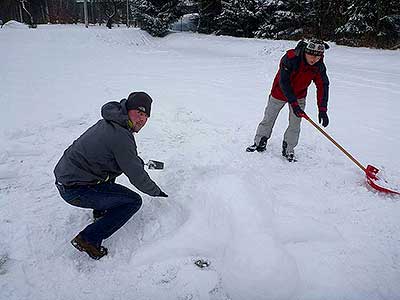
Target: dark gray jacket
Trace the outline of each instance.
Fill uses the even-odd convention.
[[[142,159],[138,156],[135,140],[128,124],[129,120],[125,104],[126,100],[124,99],[119,102],[110,102],[103,105],[101,113],[103,118],[85,132],[66,149],[63,155],[57,164],[54,171],[56,181],[66,186],[83,185],[90,185],[113,180],[118,176],[124,173],[135,187],[144,193],[153,196],[158,196],[161,190],[145,171]]]

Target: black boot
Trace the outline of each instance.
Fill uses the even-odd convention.
[[[282,156],[286,158],[289,162],[296,162],[297,160],[294,155],[294,151],[287,151],[287,142],[285,141],[283,141],[282,146]]]
[[[252,144],[254,145],[249,146],[246,148],[246,152],[252,152],[256,151],[257,147],[256,143]]]
[[[287,142],[285,141],[283,141],[282,146],[282,156],[285,157],[286,157]]]
[[[286,159],[290,162],[297,162],[297,160],[294,155],[294,152],[288,152],[286,156]]]
[[[265,137],[262,137],[258,145],[255,143],[252,145],[246,148],[246,152],[253,152],[257,150],[259,152],[264,152],[266,150],[267,140],[269,140]]]

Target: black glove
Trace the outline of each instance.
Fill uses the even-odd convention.
[[[329,123],[329,119],[326,111],[319,111],[318,118],[320,125],[322,120],[322,125],[323,127],[327,127]]]
[[[168,197],[168,195],[162,191],[160,191],[160,194],[156,197]]]
[[[305,113],[300,107],[297,101],[290,103],[292,107],[293,111],[294,114],[299,118],[304,117],[306,114]]]

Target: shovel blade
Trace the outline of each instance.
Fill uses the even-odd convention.
[[[164,169],[164,162],[153,160],[149,160],[147,164],[149,169],[153,169],[160,170]]]
[[[380,192],[381,192],[394,195],[400,195],[400,192],[395,191],[386,187],[381,186],[383,182],[381,181],[377,175],[378,171],[380,170],[371,165],[368,165],[366,169],[366,180],[369,185],[374,189]]]

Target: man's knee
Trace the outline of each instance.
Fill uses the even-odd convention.
[[[131,198],[132,201],[131,202],[126,204],[127,205],[127,209],[131,210],[134,213],[139,210],[142,205],[142,199],[140,195],[135,193],[134,193]]]

